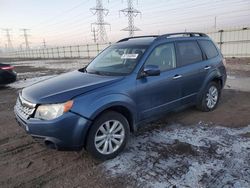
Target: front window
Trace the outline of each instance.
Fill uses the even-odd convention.
[[[148,59],[146,61],[145,65],[154,65],[158,66],[161,72],[175,68],[176,66],[175,48],[173,43],[167,43],[156,47],[150,55]]]
[[[100,54],[87,66],[86,71],[88,73],[113,76],[118,75],[126,75],[132,72],[139,60],[143,54],[145,52],[146,48],[145,46],[135,46],[127,47],[111,46],[105,50]]]

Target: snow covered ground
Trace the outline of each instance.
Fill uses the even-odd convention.
[[[250,188],[250,139],[241,135],[250,133],[250,126],[238,129],[233,129],[221,127],[211,127],[202,123],[190,127],[178,125],[173,125],[166,128],[144,133],[138,136],[131,137],[127,148],[124,153],[118,157],[103,164],[105,171],[113,177],[125,177],[135,182],[133,186],[140,187],[153,187],[157,188],[170,187],[227,187]]]
[[[30,78],[20,79],[17,81],[8,85],[10,87],[18,89],[23,89],[21,88],[27,87],[41,81],[51,78],[57,75],[48,75],[46,76],[42,76]]]
[[[83,67],[87,65],[90,61],[91,60],[85,59],[63,59],[61,60],[41,60],[27,61],[23,61],[13,62],[12,65],[17,66],[30,66],[38,68],[56,69],[69,70],[75,70]]]
[[[85,60],[83,59],[79,60],[75,59],[71,60],[67,60],[44,60],[26,61],[22,61],[10,63],[16,67],[28,66],[38,68],[48,69],[46,72],[46,70],[34,72],[28,72],[30,71],[24,72],[19,72],[17,73],[18,79],[17,81],[13,83],[8,85],[10,87],[20,89],[31,85],[49,78],[56,76],[59,73],[56,71],[66,72],[76,70],[81,68],[85,66],[89,63],[90,60]]]
[[[227,78],[227,82],[225,88],[226,89],[231,89],[241,91],[250,92],[250,77],[245,77],[233,76],[229,75]]]

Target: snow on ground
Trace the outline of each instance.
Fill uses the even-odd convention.
[[[15,82],[8,85],[8,86],[13,88],[20,89],[34,84],[41,81],[54,77],[56,75],[48,75],[46,76],[35,77],[33,78],[21,79]]]
[[[127,149],[120,156],[112,160],[103,163],[104,168],[107,173],[111,174],[111,177],[128,177],[125,179],[133,179],[136,183],[132,186],[143,187],[156,187],[156,188],[177,186],[175,187],[233,187],[246,188],[250,187],[250,138],[246,136],[242,136],[242,134],[250,133],[250,125],[244,128],[232,129],[221,127],[211,127],[201,124],[190,127],[178,125],[173,125],[164,129],[145,132],[138,136],[131,137]]]
[[[17,67],[22,66],[29,66],[39,68],[45,68],[49,70],[38,71],[36,72],[27,72],[17,73],[18,79],[15,83],[10,84],[7,86],[14,88],[22,88],[26,87],[43,80],[56,76],[56,74],[58,74],[57,70],[62,70],[67,72],[69,71],[76,70],[85,66],[89,63],[90,60],[80,59],[67,60],[63,59],[65,60],[44,60],[24,61],[14,62],[11,64]],[[53,70],[52,76],[50,70]]]
[[[230,74],[227,78],[226,86],[225,87],[226,89],[230,89],[242,91],[250,92],[250,78],[248,77],[242,77],[230,76]]]
[[[30,66],[38,68],[40,67],[50,69],[56,69],[71,70],[75,70],[81,68],[82,68],[87,65],[90,61],[89,59],[72,59],[66,60],[68,59],[64,59],[60,60],[41,60],[27,61],[23,61],[13,62],[12,65],[17,66]]]

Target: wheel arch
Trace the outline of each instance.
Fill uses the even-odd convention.
[[[210,82],[214,82],[218,84],[220,86],[220,90],[222,88],[223,84],[223,82],[222,77],[214,77],[214,78],[210,80]],[[208,81],[208,83],[209,83],[209,82]]]
[[[132,114],[134,114],[129,107],[126,106],[121,104],[114,104],[106,106],[104,108],[100,109],[94,113],[94,115],[90,118],[94,120],[100,116],[104,113],[108,111],[113,111],[117,112],[121,114],[127,119],[129,124],[130,132],[134,132],[136,131],[136,127],[135,125],[136,117]]]
[[[92,123],[99,117],[103,114],[109,111],[112,111],[117,112],[121,114],[128,120],[129,126],[129,130],[130,132],[134,132],[138,129],[137,128],[135,121],[136,117],[134,116],[132,110],[125,106],[126,105],[116,104],[112,104],[114,105],[109,105],[103,108],[96,111],[91,118],[92,119],[93,119]],[[91,128],[91,124],[88,130],[86,135],[87,135],[84,140],[84,142],[83,146],[86,150],[86,145],[88,137],[89,132]]]
[[[197,96],[197,102],[201,100],[203,94],[207,86],[210,82],[215,82],[219,84],[220,88],[224,87],[223,86],[223,79],[221,73],[218,71],[214,71],[210,73],[206,78]]]

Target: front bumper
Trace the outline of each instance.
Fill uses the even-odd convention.
[[[91,121],[84,118],[71,112],[68,112],[57,118],[53,120],[42,120],[33,118],[27,119],[23,118],[14,108],[16,119],[19,125],[25,129],[28,134],[29,134],[37,140],[46,144],[54,144],[55,148],[62,150],[77,150],[81,149],[84,145],[87,134]]]

